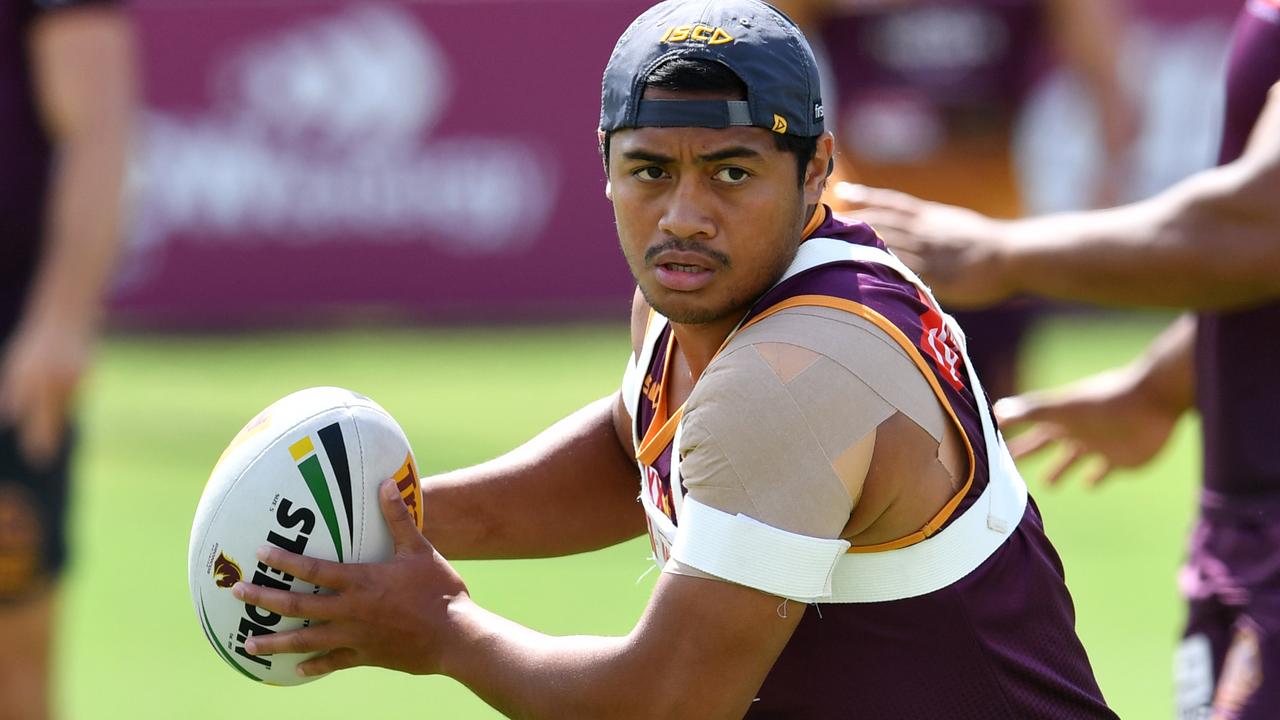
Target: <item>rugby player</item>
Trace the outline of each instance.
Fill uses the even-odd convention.
[[[1083,459],[1096,458],[1087,482],[1098,483],[1112,467],[1142,465],[1161,448],[1178,416],[1193,406],[1200,410],[1204,457],[1200,515],[1179,584],[1191,607],[1177,669],[1179,718],[1277,718],[1280,698],[1280,470],[1274,445],[1280,418],[1280,194],[1280,0],[1248,0],[1237,23],[1228,65],[1225,119],[1219,167],[1198,174],[1148,201],[1117,209],[1003,223],[957,208],[924,202],[892,192],[856,187],[841,187],[847,197],[869,205],[862,215],[951,301],[979,305],[1019,291],[1108,304],[1135,304],[1190,308],[1197,312],[1180,319],[1129,367],[1083,381],[1067,390],[1018,397],[998,404],[1007,422],[1034,423],[1014,448],[1027,453],[1057,443],[1065,449],[1048,476],[1052,482]]]
[[[0,576],[0,717],[26,720],[49,717],[50,646],[58,583],[66,555],[65,523],[68,486],[69,418],[78,381],[88,363],[101,315],[101,304],[120,242],[120,198],[134,103],[134,60],[130,33],[123,9],[109,0],[2,0],[0,9],[0,348]]]
[[[841,220],[819,202],[832,161],[833,137],[823,129],[818,76],[806,41],[787,17],[758,0],[673,1],[646,10],[620,38],[604,74],[600,140],[621,247],[638,285],[632,313],[633,356],[618,393],[584,408],[505,457],[426,481],[426,538],[418,533],[396,494],[383,494],[383,510],[397,542],[396,560],[380,565],[339,565],[264,548],[263,562],[336,591],[331,595],[294,594],[239,582],[233,590],[243,601],[281,614],[325,621],[300,631],[252,637],[250,653],[325,652],[299,667],[308,676],[362,664],[453,676],[503,713],[519,717],[758,718],[923,718],[994,720],[1111,718],[1077,635],[1061,565],[993,422],[982,387],[965,354],[963,335],[909,270],[884,249],[868,226]],[[626,637],[549,637],[479,608],[445,558],[529,557],[581,552],[632,538],[647,530],[661,575],[644,615]]]

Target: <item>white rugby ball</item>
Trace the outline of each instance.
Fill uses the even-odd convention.
[[[387,478],[394,478],[420,529],[422,499],[414,457],[402,429],[381,406],[360,394],[332,386],[298,391],[274,403],[250,421],[231,442],[214,467],[197,508],[189,545],[189,588],[201,628],[221,658],[243,676],[272,685],[295,685],[309,680],[298,676],[294,668],[311,655],[291,654],[255,657],[243,648],[248,636],[296,629],[308,624],[303,620],[284,617],[237,600],[230,589],[239,580],[300,593],[324,592],[313,585],[260,564],[255,557],[260,546],[273,545],[307,556],[348,563],[387,561],[393,554],[393,544],[378,503],[378,488]]]

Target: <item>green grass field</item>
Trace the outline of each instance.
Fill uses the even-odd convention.
[[[67,580],[60,648],[60,703],[68,717],[203,720],[239,715],[315,719],[359,717],[486,718],[497,716],[453,681],[364,669],[348,671],[299,688],[281,689],[253,685],[224,665],[205,641],[191,608],[185,579],[188,535],[195,506],[214,459],[242,424],[268,403],[298,388],[326,384],[351,387],[375,398],[401,421],[427,474],[479,461],[511,447],[566,413],[615,389],[627,352],[624,328],[620,327],[415,331],[228,337],[122,337],[108,341],[86,393],[73,520],[75,561]],[[1199,457],[1193,422],[1187,421],[1158,462],[1140,473],[1120,475],[1092,494],[1073,486],[1051,492],[1037,487],[1040,462],[1023,466],[1065,563],[1079,613],[1079,626],[1107,696],[1125,720],[1170,718],[1170,662],[1182,615],[1173,582],[1193,504]],[[652,586],[645,541],[638,540],[606,551],[559,560],[458,563],[478,602],[548,634],[625,633],[637,618]],[[1026,359],[1031,385],[1061,383],[1123,361],[1158,331],[1159,317],[1108,321],[1058,321],[1038,334]]]

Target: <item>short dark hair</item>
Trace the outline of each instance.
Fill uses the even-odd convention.
[[[676,57],[663,63],[654,69],[645,80],[645,87],[678,92],[712,92],[729,94],[739,99],[746,99],[747,88],[744,82],[726,65],[712,60]],[[793,154],[797,163],[798,183],[804,184],[807,167],[816,154],[819,137],[800,137],[783,133],[773,133],[776,150]],[[604,134],[601,150],[607,167],[612,132]]]

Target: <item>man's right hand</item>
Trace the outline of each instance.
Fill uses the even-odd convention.
[[[896,255],[921,276],[948,307],[969,308],[990,306],[1007,299],[1016,291],[1011,273],[1005,261],[1003,231],[1004,223],[967,209],[923,200],[901,192],[843,182],[836,185],[837,209],[869,224]]]
[[[13,426],[16,430],[21,452],[28,463],[36,467],[46,467],[54,461],[64,440],[68,419],[80,379],[89,364],[96,335],[90,323],[81,321],[51,322],[27,321],[16,330],[0,358],[0,423]]]
[[[1055,445],[1062,448],[1045,477],[1047,484],[1056,485],[1067,471],[1084,460],[1094,460],[1085,480],[1087,487],[1095,487],[1115,468],[1138,467],[1149,461],[1165,444],[1181,412],[1143,391],[1138,374],[1128,368],[1095,375],[1054,391],[1028,393],[1000,400],[995,405],[996,417],[1003,429],[1027,425],[1025,432],[1009,440],[1010,453],[1018,459]]]

